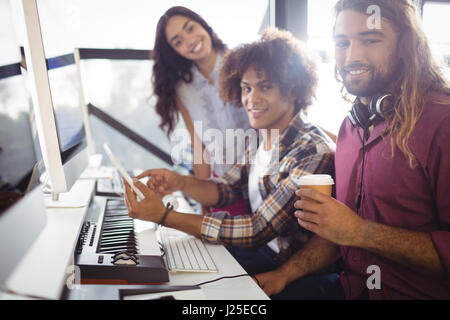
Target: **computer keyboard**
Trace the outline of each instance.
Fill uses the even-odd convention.
[[[172,231],[166,228],[162,228],[160,231],[160,236],[164,251],[164,257],[167,267],[170,272],[219,272],[203,241],[197,238],[178,231]]]

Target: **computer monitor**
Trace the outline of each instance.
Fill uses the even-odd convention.
[[[33,103],[35,107],[38,132],[44,161],[52,191],[55,194],[69,191],[88,164],[88,152],[79,87],[79,80],[76,67],[73,62],[73,54],[56,57],[48,57],[45,52],[37,4],[37,0],[23,0],[22,3],[24,12],[27,38],[27,45],[25,49],[28,70],[33,80],[34,85],[30,87],[32,91]]]
[[[38,179],[38,156],[35,151],[37,135],[32,133],[32,119],[33,115],[23,75],[22,76],[19,62],[7,65],[0,66],[0,89],[2,93],[0,97],[0,258],[0,285],[3,285],[14,269],[38,236],[44,227],[46,222],[44,199],[42,189]]]

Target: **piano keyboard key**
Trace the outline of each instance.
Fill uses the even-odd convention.
[[[128,211],[123,200],[124,199],[108,199],[103,220],[103,225],[100,236],[99,241],[98,253],[110,254],[114,254],[121,251],[128,251],[137,254],[139,250],[134,228],[134,220],[128,216]]]

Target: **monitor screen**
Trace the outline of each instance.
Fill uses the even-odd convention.
[[[13,1],[0,0],[0,41],[1,45],[0,56],[0,287],[7,287],[7,280],[31,246],[36,240],[45,226],[46,220],[46,215],[41,185],[38,180],[39,175],[36,164],[40,162],[39,144],[32,106],[30,92],[26,82],[27,75],[22,74],[24,62],[21,55],[20,42],[15,26],[16,16],[12,7],[19,2]]]
[[[36,0],[22,1],[25,20],[26,36],[25,55],[28,73],[30,77],[30,89],[36,114],[36,120],[42,154],[46,169],[46,173],[41,176],[51,187],[53,198],[57,199],[59,193],[68,192],[79,177],[88,164],[88,156],[87,141],[85,135],[85,127],[83,121],[85,117],[83,113],[79,74],[74,59],[73,53],[68,52],[64,55],[55,54],[54,51],[44,48],[44,41],[47,37],[41,31],[41,21],[46,19],[39,15]],[[51,39],[59,45],[62,39]]]
[[[22,75],[18,75],[0,80],[0,90],[2,93],[0,96],[0,214],[16,202],[22,198],[25,193],[30,191],[37,185],[38,173],[32,179],[32,174],[37,162],[37,158],[35,152],[35,146],[38,145],[36,130],[33,127],[33,115],[30,98],[24,85]]]
[[[42,231],[46,222],[44,200],[39,181],[39,173],[40,153],[36,153],[39,143],[29,94],[24,81],[24,77],[20,72],[20,68],[17,63],[16,73],[5,75],[2,71],[6,70],[9,66],[0,66],[0,131],[0,258],[0,286],[2,286]]]
[[[79,151],[81,147],[85,147],[86,142],[81,103],[79,83],[77,76],[77,70],[73,58],[73,53],[68,55],[60,56],[47,59],[48,75],[54,111],[55,120],[59,145],[63,164]]]

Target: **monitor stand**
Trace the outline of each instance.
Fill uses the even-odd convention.
[[[96,174],[99,170],[100,165],[102,158],[102,154],[95,154],[90,156],[89,160],[89,164],[80,177],[71,188],[69,192],[59,193],[53,191],[51,186],[48,182],[48,177],[45,172],[41,177],[41,181],[46,184],[44,193],[45,205],[48,208],[81,208],[88,205],[93,195],[94,191],[96,178],[98,178],[98,174]]]
[[[94,191],[95,185],[95,179],[78,179],[69,192],[61,193],[57,193],[53,192],[50,194],[45,194],[44,198],[45,202],[45,206],[48,208],[79,208],[86,207],[89,203],[92,197]]]

